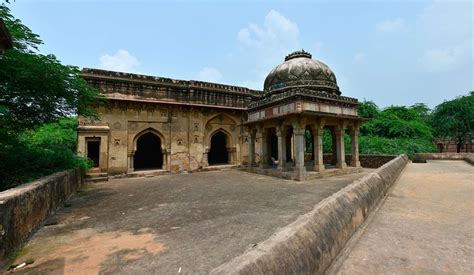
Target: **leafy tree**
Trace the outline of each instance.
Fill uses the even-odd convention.
[[[98,91],[87,84],[80,74],[78,67],[62,65],[54,55],[43,55],[38,52],[38,48],[42,43],[38,35],[33,32],[10,14],[10,10],[3,3],[0,7],[0,15],[12,35],[14,48],[6,51],[0,59],[0,127],[10,129],[16,132],[37,126],[43,123],[55,121],[59,118],[78,113],[85,116],[97,116],[93,107],[99,96]]]
[[[34,130],[29,130],[24,132],[18,136],[12,135],[2,135],[2,139],[0,143],[0,175],[0,191],[15,186],[55,172],[73,168],[80,167],[85,169],[91,166],[91,162],[77,156],[75,152],[76,150],[77,134],[76,130],[77,124],[77,118],[73,117],[67,117],[61,119],[57,122],[45,124]]]
[[[377,105],[372,101],[367,101],[365,100],[359,104],[359,106],[358,115],[363,118],[373,118],[377,116],[379,112],[379,109]]]
[[[436,137],[441,138],[449,138],[454,139],[457,145],[457,152],[459,153],[462,145],[467,141],[471,141],[474,128],[474,91],[472,91],[466,96],[462,96],[449,101],[446,101],[435,107],[431,121]]]
[[[75,156],[76,130],[77,120],[66,117],[77,114],[93,118],[98,116],[94,107],[102,101],[97,90],[88,85],[82,77],[78,67],[62,65],[54,55],[44,55],[39,53],[38,49],[42,42],[38,35],[34,33],[19,20],[12,16],[9,9],[5,4],[0,4],[0,16],[9,30],[13,39],[13,48],[5,51],[4,55],[0,55],[0,176],[0,190],[5,189],[54,172],[75,167],[86,167],[88,162]]]

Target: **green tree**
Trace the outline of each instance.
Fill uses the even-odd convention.
[[[4,55],[0,55],[0,176],[0,190],[5,189],[54,172],[87,165],[86,161],[77,157],[75,151],[77,119],[67,118],[73,115],[80,114],[87,117],[96,118],[95,104],[100,104],[102,100],[97,90],[90,86],[81,76],[81,72],[77,67],[62,65],[54,55],[42,55],[38,49],[42,42],[38,35],[34,33],[19,20],[12,16],[6,4],[0,4],[0,16],[5,23],[13,38],[13,48],[5,51]]]
[[[433,127],[436,138],[449,138],[455,140],[457,147],[457,152],[459,153],[462,145],[467,141],[471,141],[474,128],[474,91],[472,91],[466,96],[461,96],[449,101],[446,101],[435,107],[432,116],[431,123]]]
[[[80,71],[77,67],[62,65],[54,55],[43,55],[38,52],[38,48],[42,43],[38,35],[34,33],[19,20],[14,18],[6,5],[2,4],[0,8],[0,16],[12,35],[14,47],[6,51],[4,55],[0,57],[0,127],[17,132],[37,126],[43,123],[55,121],[62,117],[79,113],[85,116],[97,116],[94,107],[99,97],[98,91],[89,85],[81,76]]]
[[[365,100],[359,104],[358,115],[363,118],[373,118],[377,116],[380,110],[379,109],[377,105],[372,101],[367,101]]]

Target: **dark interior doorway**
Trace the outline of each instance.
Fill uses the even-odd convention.
[[[212,136],[211,141],[211,147],[208,155],[208,159],[209,165],[228,164],[229,160],[228,159],[227,142],[226,141],[227,135],[220,131],[218,132]]]
[[[158,169],[162,169],[163,163],[163,156],[161,148],[161,142],[160,138],[156,135],[150,132],[149,132],[138,138],[137,143],[137,149],[134,156],[134,170]]]
[[[293,161],[292,156],[292,137],[293,133],[292,129],[291,129],[287,131],[287,134],[285,139],[285,143],[286,153],[285,151],[286,156],[286,160],[287,162],[291,162]]]
[[[439,143],[437,145],[439,153],[442,153],[443,151],[443,144]]]
[[[99,167],[100,146],[100,138],[96,138],[98,139],[88,140],[87,141],[87,158],[91,160],[93,163],[93,167]]]
[[[272,165],[276,165],[276,161],[278,161],[278,138],[276,134],[276,130],[277,129],[273,128],[269,131],[269,146],[270,154],[269,154],[271,159],[270,164]]]

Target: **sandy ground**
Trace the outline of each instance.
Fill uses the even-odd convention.
[[[302,183],[233,170],[171,175],[148,178],[116,179],[105,183],[91,184],[67,201],[72,205],[61,209],[48,221],[49,225],[40,229],[22,250],[14,263],[35,261],[17,272],[37,274],[94,274],[98,273],[147,274],[173,274],[206,273],[215,267],[241,254],[253,245],[266,239],[279,228],[291,223],[300,215],[309,211],[319,202],[368,172],[315,180]]]
[[[462,161],[430,161],[426,164],[408,164],[386,200],[365,229],[338,271],[338,274],[474,274],[474,167]]]

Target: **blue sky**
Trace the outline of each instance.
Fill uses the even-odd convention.
[[[43,38],[42,53],[54,53],[63,63],[78,66],[132,72],[188,80],[192,79],[216,82],[262,89],[265,77],[271,69],[283,61],[285,55],[295,50],[304,49],[312,53],[314,58],[326,62],[335,73],[343,95],[375,101],[381,107],[392,105],[411,105],[422,101],[431,107],[474,89],[473,5],[470,1],[237,1],[69,1],[17,0],[9,5],[13,14]]]

